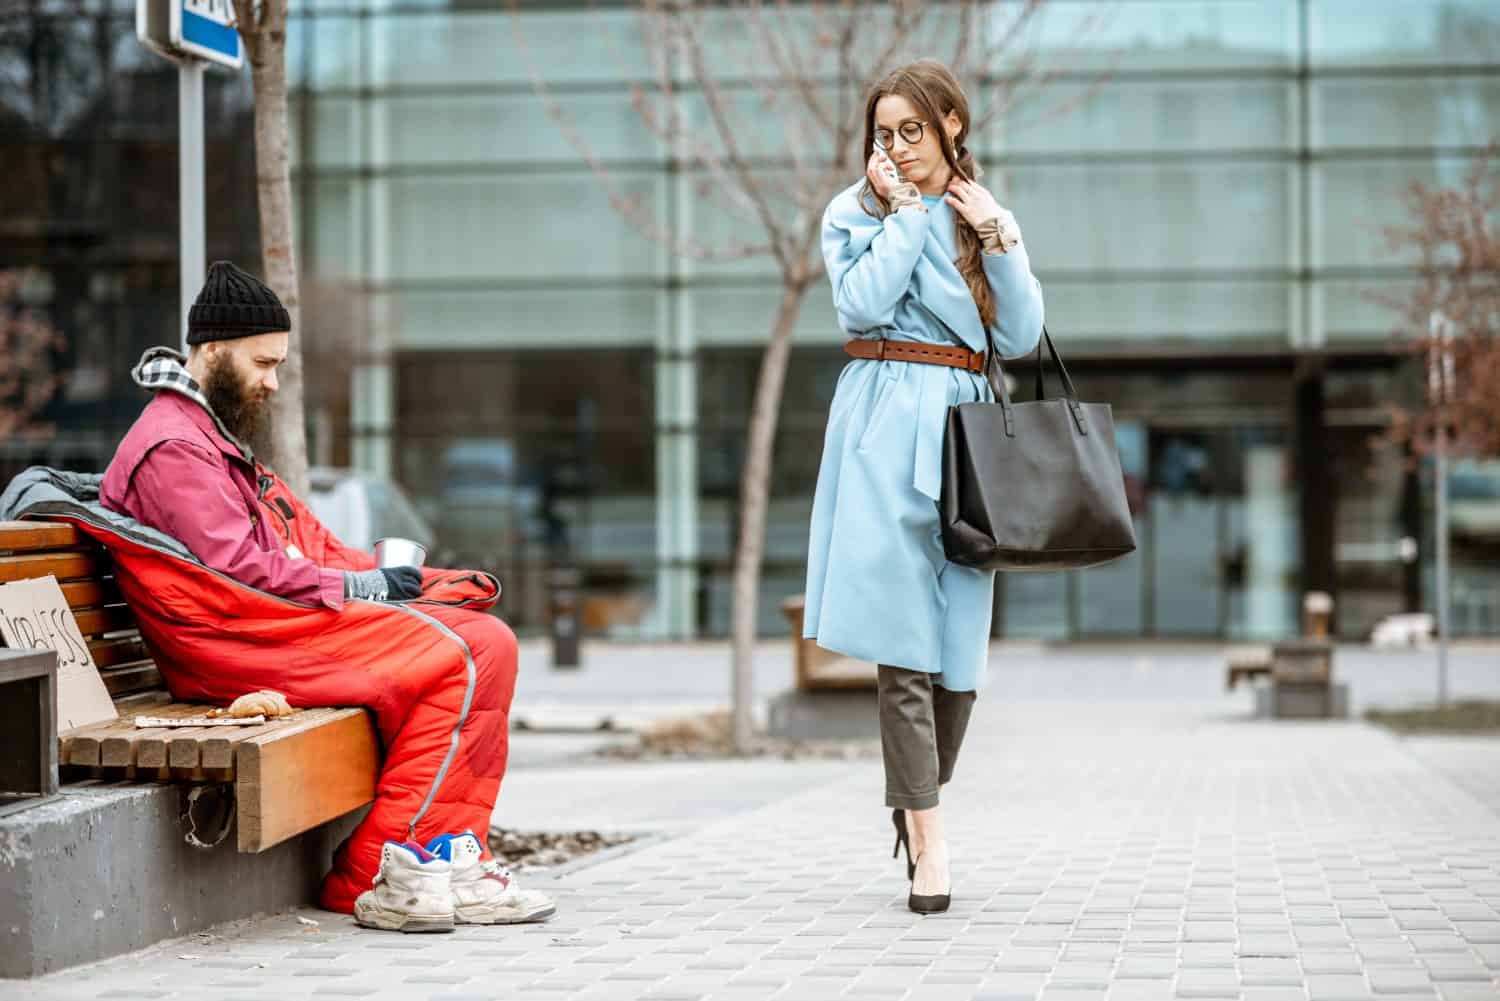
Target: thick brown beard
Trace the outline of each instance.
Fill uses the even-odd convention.
[[[269,398],[257,400],[258,392],[241,378],[231,356],[225,352],[216,355],[209,363],[202,389],[210,407],[229,433],[257,454],[267,454],[270,438],[270,411]]]

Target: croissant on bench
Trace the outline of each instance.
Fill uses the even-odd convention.
[[[226,708],[214,708],[207,714],[211,717],[221,717],[242,718],[263,715],[268,719],[291,715],[295,712],[283,694],[270,690],[259,690],[238,697]]]

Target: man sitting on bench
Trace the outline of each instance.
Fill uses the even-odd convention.
[[[517,671],[517,647],[509,627],[485,611],[499,598],[499,583],[487,573],[376,567],[371,556],[341,544],[276,476],[256,461],[253,450],[268,429],[269,401],[288,348],[290,316],[270,288],[228,262],[217,262],[189,314],[188,357],[165,347],[148,350],[133,374],[138,384],[156,394],[123,440],[101,483],[102,505],[182,542],[196,561],[119,533],[101,537],[115,559],[120,582],[175,698],[224,704],[255,689],[279,690],[295,706],[366,706],[375,713],[385,756],[371,811],[338,850],[321,890],[321,904],[370,926],[408,931],[445,930],[457,923],[514,923],[544,919],[555,911],[545,895],[520,890],[510,874],[491,859],[484,841],[508,755],[508,717]]]

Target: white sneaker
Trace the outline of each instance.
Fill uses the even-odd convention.
[[[453,930],[455,922],[451,877],[452,868],[448,860],[437,857],[416,843],[387,841],[382,848],[381,864],[372,889],[361,893],[355,902],[354,915],[357,923],[366,927],[405,932],[445,932]]]
[[[497,860],[481,858],[483,848],[478,838],[470,831],[460,835],[442,835],[430,842],[427,848],[433,855],[450,863],[453,909],[456,921],[461,924],[515,924],[543,921],[556,913],[556,907],[550,898],[540,892],[521,890],[510,871]]]

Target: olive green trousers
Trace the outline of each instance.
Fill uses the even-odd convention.
[[[885,665],[878,666],[878,703],[886,786],[886,806],[893,808],[922,810],[939,805],[939,787],[951,779],[977,693],[951,691],[933,683],[930,673]]]

